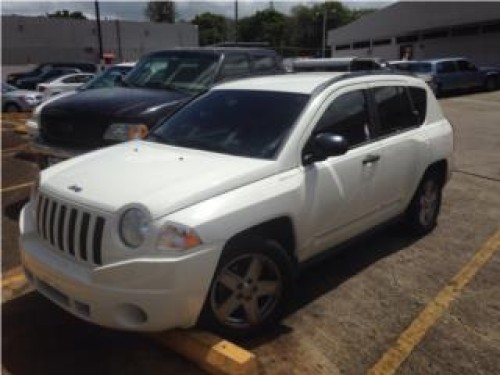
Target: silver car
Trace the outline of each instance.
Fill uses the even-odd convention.
[[[36,106],[41,103],[43,97],[41,93],[34,91],[24,90],[20,89],[5,83],[1,83],[2,95],[2,112],[15,112],[30,111]]]

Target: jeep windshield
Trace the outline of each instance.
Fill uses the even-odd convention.
[[[179,147],[191,148],[253,158],[272,159],[276,156],[288,134],[308,101],[309,95],[296,93],[265,91],[235,90],[215,90],[201,96],[178,111],[162,124],[155,128],[147,139]]]
[[[172,90],[192,94],[196,94],[205,90],[212,85],[217,68],[219,56],[215,54],[201,53],[186,51],[172,51],[151,55],[142,60],[138,64],[129,74],[124,81],[125,85],[133,87]]]

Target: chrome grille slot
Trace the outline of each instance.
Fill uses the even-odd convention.
[[[102,265],[102,242],[104,230],[106,222],[103,217],[80,209],[69,206],[43,194],[39,194],[36,209],[37,228],[40,237],[50,243],[51,247],[72,257],[84,263]]]

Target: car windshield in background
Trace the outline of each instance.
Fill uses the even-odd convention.
[[[167,52],[169,53],[156,54],[141,61],[137,67],[132,71],[125,81],[127,85],[135,87],[145,88],[166,89],[184,92],[191,94],[195,94],[206,90],[213,82],[217,67],[219,55],[191,52]]]
[[[119,81],[119,76],[124,76],[130,72],[134,68],[131,66],[113,66],[104,71],[103,73],[97,76],[80,87],[81,90],[100,88],[108,88],[115,87]]]
[[[216,90],[202,96],[185,106],[165,122],[154,130],[149,139],[171,145],[217,152],[240,156],[268,159],[274,158],[287,135],[309,99],[309,95],[293,93],[262,91],[238,90]]]
[[[432,67],[430,63],[412,62],[401,62],[403,63],[390,64],[400,70],[402,70],[414,73],[431,73]]]

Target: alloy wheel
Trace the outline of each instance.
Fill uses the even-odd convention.
[[[272,314],[278,303],[282,292],[283,280],[278,267],[272,259],[262,254],[255,254],[251,253],[238,256],[224,266],[217,275],[212,287],[210,305],[215,316],[221,324],[234,328],[247,328],[251,326],[257,326]]]

